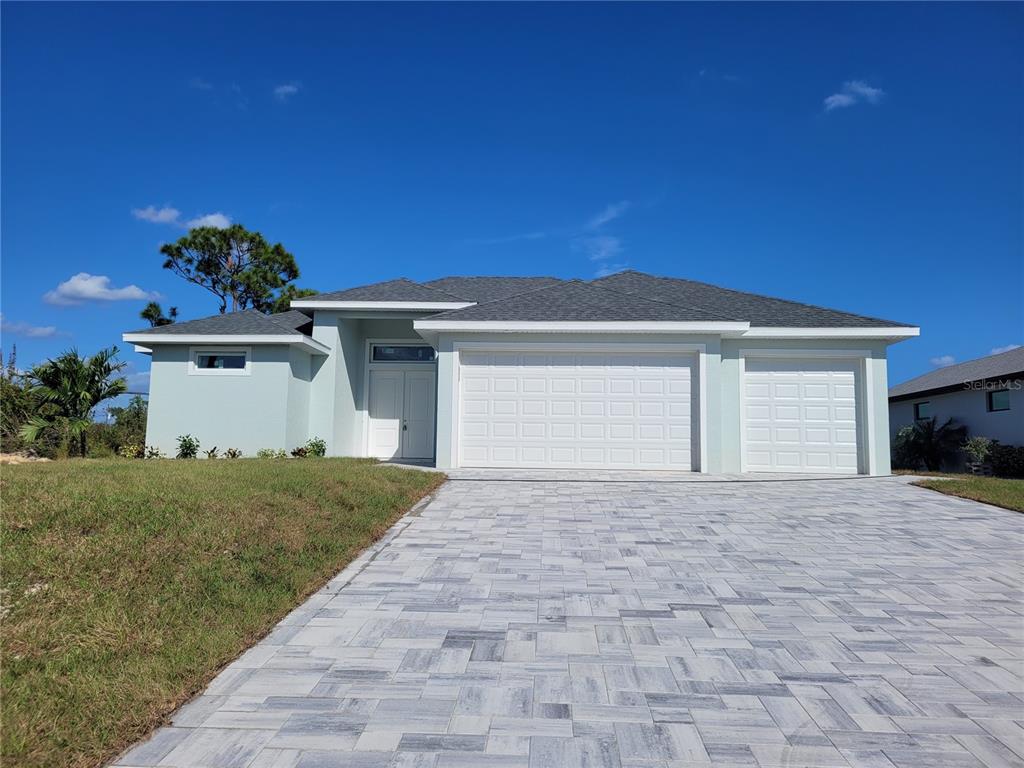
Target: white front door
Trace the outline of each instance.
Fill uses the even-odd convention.
[[[687,353],[492,351],[473,351],[460,354],[461,403],[458,435],[461,467],[547,467],[699,470],[699,428],[696,412],[696,356]]]
[[[854,474],[858,472],[857,363],[838,360],[787,360],[772,358],[749,358],[744,362],[743,403],[744,471]]]
[[[370,371],[368,407],[369,423],[369,456],[385,459],[403,458],[412,459],[428,459],[434,456],[435,371],[431,370],[374,369]]]

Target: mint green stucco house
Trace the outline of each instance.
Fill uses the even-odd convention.
[[[270,316],[247,310],[124,334],[124,339],[152,357],[147,443],[173,454],[177,435],[191,433],[205,446],[234,447],[251,456],[261,448],[290,449],[315,436],[327,441],[329,456],[364,456],[433,464],[439,468],[500,467],[676,470],[712,473],[777,472],[880,475],[890,473],[886,356],[888,345],[919,333],[917,327],[688,281],[627,271],[589,282],[542,277],[450,277],[422,283],[401,279],[298,299],[289,311]]]

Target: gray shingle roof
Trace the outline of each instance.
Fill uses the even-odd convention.
[[[131,333],[159,335],[305,335],[298,329],[312,321],[303,313],[295,310],[269,315],[253,310],[238,311],[161,326],[146,328]]]
[[[467,301],[482,303],[497,300],[542,287],[563,282],[559,278],[549,277],[516,277],[482,276],[465,277],[451,276],[433,280],[423,284],[463,298]]]
[[[1024,376],[1024,346],[1009,351],[946,367],[922,375],[892,387],[888,390],[890,399],[910,396],[947,388],[958,388],[967,383],[984,379],[997,380],[1015,376]]]
[[[441,290],[403,278],[394,280],[337,291],[312,295],[301,299],[317,301],[412,301],[435,302],[452,302],[465,301],[460,297]]]
[[[683,307],[603,288],[593,283],[573,280],[553,284],[509,297],[435,315],[432,319],[442,319],[456,321],[679,321],[702,320],[721,321],[725,318],[706,310],[690,307]]]
[[[873,318],[796,302],[737,291],[705,283],[676,278],[660,277],[630,270],[595,280],[594,284],[613,290],[688,307],[703,308],[732,320],[745,321],[757,327],[906,327],[907,324]]]

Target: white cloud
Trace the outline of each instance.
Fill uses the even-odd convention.
[[[69,306],[91,301],[149,300],[157,298],[158,294],[146,291],[133,284],[119,288],[111,286],[110,277],[80,272],[58,285],[56,289],[47,292],[43,297],[44,301],[52,305]]]
[[[191,88],[208,91],[214,88],[213,84],[200,77],[193,77],[189,84]]]
[[[231,224],[231,219],[226,215],[217,211],[216,213],[206,214],[187,221],[184,226],[190,229],[198,227],[213,227],[221,229],[228,228]]]
[[[580,238],[576,241],[578,246],[584,251],[591,261],[603,261],[620,255],[623,249],[622,241],[619,237],[608,235],[598,235],[596,236]]]
[[[10,322],[0,313],[0,329],[3,333],[30,338],[47,338],[56,336],[58,333],[56,326],[35,326],[28,323],[20,322]]]
[[[153,223],[164,224],[169,224],[190,229],[203,226],[221,228],[225,228],[231,225],[230,217],[220,212],[204,214],[183,222],[181,218],[181,212],[177,209],[170,206],[166,206],[159,208],[151,205],[144,208],[131,210],[135,218]]]
[[[1010,351],[1016,349],[1020,348],[1021,345],[1015,344],[1009,344],[1004,346],[1000,347],[993,348],[990,353],[991,355],[995,355]]]
[[[584,229],[588,231],[593,231],[599,229],[614,220],[622,216],[631,206],[631,201],[624,200],[619,202],[607,205],[604,210],[594,216],[585,224]]]
[[[824,99],[824,108],[826,112],[841,108],[845,108],[861,103],[878,104],[886,94],[881,88],[876,88],[861,80],[846,81],[839,92],[832,94]]]
[[[170,206],[165,206],[158,209],[151,205],[141,209],[137,208],[132,210],[132,215],[137,219],[154,223],[177,223],[180,216],[180,211]]]
[[[301,88],[301,84],[296,82],[287,83],[279,85],[273,88],[273,95],[278,101],[285,102],[289,100],[289,98],[297,94]]]
[[[930,358],[930,363],[937,368],[947,367],[955,364],[956,362],[955,358],[951,355],[943,355],[941,356]]]
[[[625,269],[629,266],[628,263],[617,263],[613,264],[607,264],[602,266],[594,273],[594,277],[597,278],[605,277],[612,274],[619,272]]]

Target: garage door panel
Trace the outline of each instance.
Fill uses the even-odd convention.
[[[462,384],[459,435],[461,466],[539,466],[692,469],[695,448],[693,378],[696,357],[688,354],[548,353],[530,352],[462,354],[460,376]]]
[[[790,360],[750,358],[746,360],[743,385],[744,445],[745,467],[748,471],[781,471],[837,473],[857,473],[859,456],[856,403],[857,362],[835,360]]]

